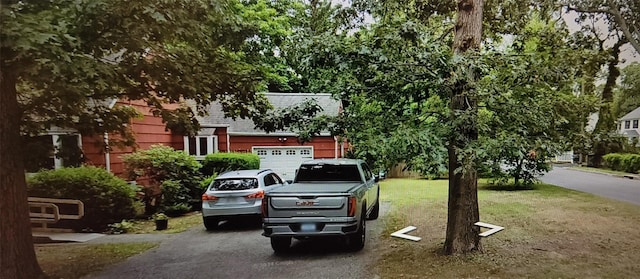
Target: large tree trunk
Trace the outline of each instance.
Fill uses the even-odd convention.
[[[596,132],[603,134],[607,134],[611,133],[616,129],[615,120],[611,112],[611,105],[613,102],[613,91],[616,85],[616,81],[620,75],[620,71],[618,68],[620,50],[621,46],[625,44],[628,40],[619,39],[614,45],[611,50],[611,57],[610,57],[607,65],[608,73],[606,81],[601,95],[602,105],[599,110],[598,117],[598,121],[595,127]],[[592,166],[599,167],[602,163],[602,158],[608,151],[608,142],[604,142],[601,140],[595,144],[594,151],[594,156],[592,162]]]
[[[43,278],[44,274],[38,264],[34,250],[31,227],[29,220],[26,184],[23,163],[23,155],[21,151],[20,130],[20,124],[21,114],[18,108],[16,86],[16,77],[11,73],[0,70],[0,196],[0,278],[6,279],[23,278]]]
[[[464,76],[465,81],[459,82],[452,91],[451,112],[455,122],[449,144],[449,184],[448,217],[444,254],[455,254],[482,251],[479,234],[481,229],[473,224],[479,221],[479,214],[477,192],[477,175],[474,152],[460,153],[478,140],[477,123],[477,101],[475,89],[469,86],[469,82],[477,79],[474,69],[464,69],[456,74]],[[468,51],[475,52],[479,50],[482,34],[482,18],[483,0],[459,0],[458,5],[458,11],[453,48],[455,55],[462,55]]]

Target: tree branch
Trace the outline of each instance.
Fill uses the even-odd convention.
[[[619,11],[619,7],[614,3],[610,3],[611,9],[609,9],[609,14],[613,16],[614,20],[618,25],[619,28],[632,46],[633,46],[637,53],[640,53],[640,43],[637,38],[633,36],[628,25],[627,25],[626,21]]]
[[[614,3],[608,2],[609,8],[591,8],[573,7],[568,5],[566,6],[568,10],[577,12],[582,13],[603,13],[612,16],[614,21],[617,25],[617,29],[623,32],[624,35],[628,40],[636,51],[636,52],[640,53],[640,41],[635,37],[633,35],[626,21],[620,12],[618,6]]]

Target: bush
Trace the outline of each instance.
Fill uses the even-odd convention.
[[[125,181],[101,168],[91,167],[80,167],[76,168],[65,168],[40,172],[28,179],[28,196],[49,198],[76,199],[82,201],[84,205],[85,215],[79,221],[65,222],[75,230],[89,229],[95,231],[103,231],[109,224],[118,223],[125,219],[133,218],[135,214],[134,189]]]
[[[189,190],[181,185],[180,182],[173,180],[164,180],[161,185],[162,193],[161,206],[160,210],[170,215],[174,216],[178,216],[188,212],[191,210],[191,206],[189,204],[192,198],[189,193]]]
[[[214,154],[210,154],[205,157],[201,171],[203,175],[209,176],[215,173],[222,173],[226,171],[246,169],[258,169],[260,166],[260,158],[256,154],[248,153],[216,153]]]
[[[613,170],[626,172],[633,173],[637,173],[640,169],[640,154],[631,154],[611,153],[603,156],[604,163],[605,161],[605,166]]]
[[[152,145],[150,149],[124,155],[123,158],[128,176],[132,180],[142,177],[149,179],[149,185],[144,185],[144,199],[147,214],[152,214],[158,211],[184,211],[192,200],[199,200],[202,193],[200,188],[201,176],[200,171],[201,165],[196,161],[194,157],[185,153],[163,145]]]
[[[203,192],[206,191],[206,190],[210,184],[214,181],[217,176],[218,175],[214,173],[214,174],[201,181],[200,186]]]

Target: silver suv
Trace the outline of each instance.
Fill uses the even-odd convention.
[[[206,191],[202,196],[202,213],[204,226],[208,230],[213,230],[218,228],[219,222],[233,216],[260,215],[261,211],[262,200],[265,194],[272,190],[287,184],[278,174],[269,169],[262,170],[242,170],[226,172],[216,177],[214,181],[209,185]]]

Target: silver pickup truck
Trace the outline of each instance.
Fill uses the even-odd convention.
[[[379,190],[378,179],[371,171],[364,161],[352,159],[333,159],[331,160],[312,160],[303,163],[298,170],[293,183],[274,190],[265,195],[262,203],[263,225],[263,235],[270,238],[272,248],[276,253],[287,251],[290,247],[292,238],[303,239],[315,237],[332,236],[343,237],[349,247],[355,251],[362,249],[365,243],[366,227],[365,219],[376,219],[379,214]]]

